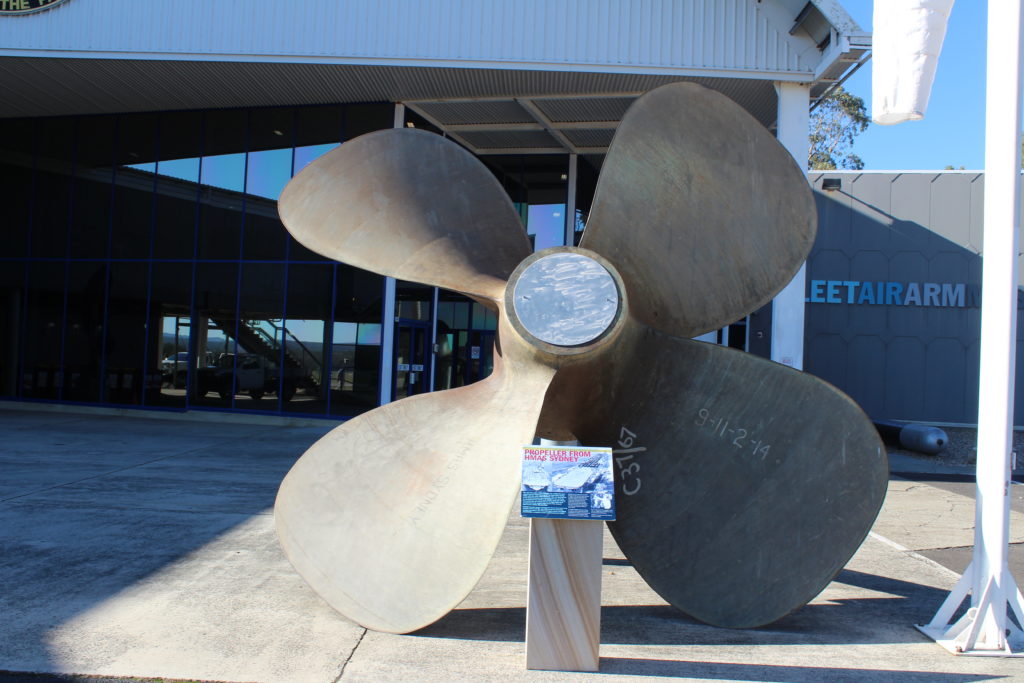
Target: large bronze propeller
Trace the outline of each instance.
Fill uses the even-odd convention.
[[[389,632],[411,632],[444,616],[474,588],[494,552],[519,488],[519,448],[537,435],[578,438],[585,445],[612,445],[616,451],[618,520],[610,525],[617,542],[640,574],[664,599],[692,616],[719,626],[746,627],[768,623],[807,603],[830,581],[860,545],[881,505],[887,474],[885,454],[870,422],[850,399],[817,378],[747,354],[687,339],[730,323],[770,300],[794,276],[814,240],[815,211],[807,181],[791,157],[764,128],[728,98],[693,84],[672,84],[640,97],[623,118],[604,164],[581,248],[564,247],[533,254],[518,216],[498,182],[476,158],[440,136],[411,129],[383,130],[351,140],[310,165],[287,186],[279,202],[282,220],[297,240],[322,255],[382,274],[455,290],[494,306],[500,315],[494,374],[471,386],[406,398],[346,422],[311,446],[281,484],[275,511],[279,539],[290,561],[310,585],[336,610],[368,628]]]

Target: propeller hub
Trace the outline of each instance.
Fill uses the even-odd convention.
[[[512,275],[506,292],[506,305],[513,327],[529,341],[543,350],[562,355],[588,349],[607,334],[621,317],[624,302],[622,283],[615,269],[604,259],[590,251],[573,247],[557,247],[539,252],[524,260]]]

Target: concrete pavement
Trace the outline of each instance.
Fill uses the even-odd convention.
[[[523,641],[528,523],[513,515],[496,555],[479,586],[454,613],[413,635],[398,636],[365,631],[336,614],[308,589],[280,553],[273,530],[272,505],[277,485],[296,457],[333,425],[287,426],[261,419],[245,424],[29,411],[9,405],[0,415],[0,671],[230,681],[535,681],[672,679],[766,681],[939,681],[1024,680],[1024,662],[1017,659],[952,657],[912,627],[929,620],[955,581],[956,573],[924,555],[936,549],[970,543],[974,507],[965,495],[894,478],[883,512],[866,542],[844,571],[813,603],[769,627],[742,632],[708,627],[679,614],[646,587],[606,534],[600,675],[525,671]],[[1013,512],[1013,541],[1024,541],[1020,512]]]

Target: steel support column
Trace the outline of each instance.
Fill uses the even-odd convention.
[[[383,298],[382,315],[381,364],[379,391],[380,405],[384,405],[391,402],[394,377],[394,345],[396,297],[396,282],[394,277],[385,277]],[[394,109],[393,128],[404,128],[405,118],[405,105],[397,102]]]
[[[771,359],[797,369],[803,369],[804,341],[804,318],[806,267],[804,264],[789,284],[776,296],[773,302],[771,340]],[[809,144],[808,138],[809,122],[809,86],[799,83],[775,82],[778,98],[777,139],[792,154],[800,168],[806,169]]]

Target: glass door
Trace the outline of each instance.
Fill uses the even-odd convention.
[[[468,357],[465,367],[466,371],[465,384],[469,384],[483,379],[490,375],[493,370],[493,356],[495,331],[477,331],[470,331],[469,338]]]
[[[393,399],[398,399],[429,391],[429,361],[430,327],[426,322],[404,319],[400,319],[397,326],[395,340],[394,378]]]

